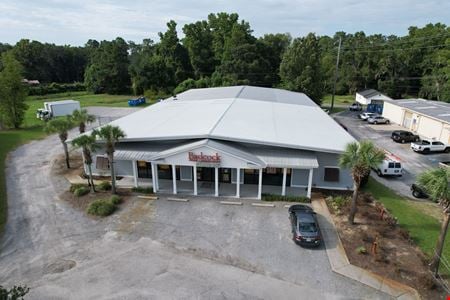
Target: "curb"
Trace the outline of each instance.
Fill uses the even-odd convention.
[[[243,203],[241,202],[225,201],[220,201],[220,204],[225,205],[243,205]]]
[[[251,203],[252,206],[259,207],[275,207],[275,205],[273,204],[257,203]]]
[[[167,201],[183,202],[189,202],[189,199],[179,198],[167,198]]]
[[[312,201],[312,205],[315,211],[321,214],[332,225],[322,229],[326,251],[332,271],[336,273],[352,279],[371,287],[378,291],[383,292],[397,299],[405,300],[408,299],[420,300],[421,298],[416,289],[396,281],[358,267],[350,264],[344,248],[338,234],[327,205],[322,197]],[[333,248],[330,243],[335,242],[335,247]]]
[[[148,196],[138,195],[137,198],[139,198],[151,200],[156,200],[159,198],[156,196]]]

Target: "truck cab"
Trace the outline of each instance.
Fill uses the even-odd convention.
[[[432,140],[426,139],[421,140],[423,141],[415,142],[411,143],[411,149],[416,152],[422,153],[441,152],[450,152],[450,145],[445,144],[439,141]]]

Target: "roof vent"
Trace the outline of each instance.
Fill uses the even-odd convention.
[[[178,100],[177,97],[177,95],[174,95],[173,98],[173,100]]]

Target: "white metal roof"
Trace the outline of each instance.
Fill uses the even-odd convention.
[[[398,99],[400,100],[388,101],[388,102],[395,105],[414,111],[418,113],[429,117],[434,118],[442,122],[450,123],[450,103],[423,99]]]
[[[346,144],[354,141],[353,137],[349,134],[308,97],[304,94],[277,89],[245,86],[198,89],[190,90],[176,96],[176,100],[172,97],[114,121],[110,124],[121,127],[126,134],[124,141],[143,141],[166,140],[193,139],[205,138],[266,145],[289,148],[338,153],[344,151]]]

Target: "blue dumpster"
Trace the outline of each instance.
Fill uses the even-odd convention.
[[[140,98],[133,99],[129,99],[128,101],[128,105],[131,106],[138,106],[142,104],[145,104],[146,102],[146,98],[144,97],[138,97]]]

